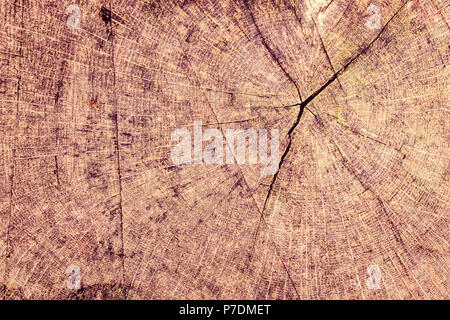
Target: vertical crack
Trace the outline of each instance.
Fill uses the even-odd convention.
[[[59,173],[59,169],[57,156],[56,154],[54,158],[55,160],[55,167],[54,174],[56,175],[57,183],[58,187],[60,184]]]
[[[64,71],[67,64],[67,62],[63,61],[60,68],[60,73],[61,77],[60,78],[57,82],[57,86],[56,91],[54,98],[55,114],[57,117],[59,110],[59,101],[62,93],[61,92],[64,84],[63,80],[64,76]],[[57,121],[56,128],[55,138],[56,142],[56,152],[59,153],[58,146],[59,148],[59,128],[60,126],[59,121]]]
[[[123,197],[122,178],[120,158],[119,122],[119,112],[117,104],[116,83],[115,58],[114,37],[112,21],[112,16],[111,3],[109,3],[109,8],[102,6],[99,13],[101,18],[104,22],[108,33],[108,41],[111,41],[111,58],[112,62],[113,84],[113,104],[115,109],[113,114],[114,126],[114,142],[119,188],[119,209],[120,213],[119,215],[121,251],[118,255],[121,259],[122,281],[123,289],[125,286],[125,265],[124,261],[125,257],[124,250],[123,223]],[[126,290],[124,289],[123,294],[126,299]]]

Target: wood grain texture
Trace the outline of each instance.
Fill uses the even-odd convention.
[[[450,160],[449,143],[449,8],[447,0],[380,1],[350,0],[222,1],[118,1],[62,1],[0,0],[0,298],[5,299],[449,299],[449,265]],[[280,169],[276,175],[261,176],[259,165],[173,165],[170,156],[172,132],[178,128],[190,128],[197,119],[210,128],[274,128],[280,130]],[[66,268],[74,264],[81,268],[82,289],[73,291],[66,286]],[[366,285],[368,266],[378,265],[382,275],[381,288],[374,290]],[[80,29],[69,29],[67,8],[74,3],[81,9]],[[381,9],[380,28],[368,28],[371,3]]]

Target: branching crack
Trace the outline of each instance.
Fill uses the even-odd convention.
[[[255,234],[252,249],[253,252],[259,232],[261,224],[264,220],[264,214],[274,186],[280,172],[283,164],[291,148],[293,139],[293,134],[301,119],[305,108],[310,111],[307,107],[309,103],[332,83],[355,61],[362,55],[367,52],[380,37],[386,29],[389,24],[398,14],[408,1],[404,1],[400,7],[385,24],[374,39],[362,50],[347,62],[339,71],[335,72],[329,80],[317,90],[309,96],[306,100],[302,101],[298,85],[284,68],[274,53],[267,44],[266,40],[262,35],[256,23],[255,19],[247,2],[248,1],[244,1],[250,14],[253,22],[262,40],[263,44],[291,82],[296,86],[300,98],[299,111],[296,120],[288,131],[288,135],[289,141],[287,147],[282,155],[279,163],[278,170],[274,175],[264,202],[263,208],[260,217]]]
[[[268,44],[265,38],[261,32],[256,22],[255,18],[251,9],[248,3],[248,0],[245,0],[244,2],[259,36],[261,39],[262,43],[269,53],[274,61],[276,62],[279,67],[292,84],[293,83],[297,90],[300,100],[301,102],[302,100],[301,94],[299,88],[299,87],[295,81],[292,77],[283,66],[282,63],[281,63],[273,50]]]

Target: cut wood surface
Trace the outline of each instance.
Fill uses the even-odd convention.
[[[449,257],[450,178],[449,119],[449,2],[444,0],[384,1],[380,0],[190,1],[65,1],[0,0],[0,299],[450,299]],[[278,129],[280,138],[279,171],[273,175],[260,175],[260,164],[208,164],[174,165],[171,159],[172,133],[180,127],[192,131],[194,121],[201,121],[204,127],[221,129]]]

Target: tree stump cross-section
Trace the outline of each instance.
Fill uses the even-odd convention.
[[[162,1],[144,0],[60,1],[0,0],[0,299],[449,299],[450,154],[449,149],[449,4],[442,0],[352,0],[228,0]],[[229,130],[279,130],[278,172],[261,175],[262,163],[238,162],[235,153],[231,162],[208,164],[194,152],[192,163],[174,164],[171,155],[175,130],[192,133],[200,121],[204,131],[214,129],[224,135]],[[230,140],[220,142],[227,151]]]

